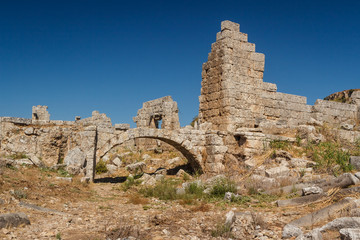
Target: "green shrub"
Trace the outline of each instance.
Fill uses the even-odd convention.
[[[212,187],[210,194],[211,197],[219,198],[223,198],[226,192],[231,192],[235,193],[236,191],[236,187],[234,182],[229,180],[229,179],[224,178],[216,181],[214,185]]]
[[[108,170],[106,166],[106,162],[101,159],[99,159],[101,160],[97,163],[95,168],[96,174],[106,173]]]
[[[331,172],[337,175],[339,170],[343,172],[351,171],[352,167],[349,162],[350,156],[349,152],[343,150],[339,144],[330,142],[322,142],[316,145],[312,144],[308,144],[306,150],[311,157],[313,161],[317,162],[316,168],[318,171],[322,171]],[[341,169],[334,168],[337,164]]]
[[[291,145],[289,141],[279,140],[272,140],[269,145],[271,147],[269,148],[275,149],[288,150],[290,149]]]
[[[204,187],[200,185],[196,182],[193,182],[189,184],[185,189],[185,193],[191,195],[192,195],[193,198],[202,198],[204,194],[203,191],[204,191]]]
[[[149,187],[141,189],[140,188],[140,193],[141,193],[146,197],[154,197],[158,198],[162,200],[175,200],[179,197],[176,193],[176,191],[177,181],[166,180],[162,180],[162,181],[158,183],[153,187]]]
[[[142,181],[137,179],[140,177],[136,176],[135,177],[129,176],[125,182],[124,182],[122,186],[122,190],[126,192],[128,190],[133,186],[138,185],[141,183],[141,182]]]
[[[11,155],[8,157],[14,160],[23,159],[28,158],[28,156],[24,153],[16,153]]]

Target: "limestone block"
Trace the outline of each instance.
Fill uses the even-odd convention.
[[[251,52],[249,58],[251,60],[259,62],[265,62],[265,55],[263,53]]]
[[[135,174],[142,173],[144,170],[146,166],[147,165],[143,162],[138,162],[136,163],[130,164],[126,166],[126,168],[130,173]]]
[[[277,92],[276,97],[277,100],[285,101],[286,102],[290,102],[306,104],[307,103],[307,99],[306,97],[290,94],[283,93]]]
[[[85,153],[78,147],[75,147],[66,154],[64,161],[64,165],[65,163],[67,167],[66,167],[70,174],[78,174],[81,168],[85,165],[86,157]]]
[[[314,194],[319,194],[323,193],[323,192],[322,188],[315,186],[311,186],[313,187],[306,187],[302,189],[302,195],[304,196]]]
[[[16,227],[22,225],[30,225],[30,221],[26,214],[21,212],[19,213],[18,213],[0,214],[0,230],[1,228]]]
[[[351,156],[350,159],[350,163],[353,167],[355,170],[360,170],[360,156]]]
[[[114,164],[118,167],[121,167],[122,163],[121,159],[118,157],[117,157],[112,160],[113,164]]]
[[[272,169],[267,169],[265,172],[266,176],[271,178],[278,177],[285,177],[289,175],[290,171],[288,167],[282,166],[278,166],[280,167],[270,168]]]
[[[130,129],[130,124],[115,124],[115,129],[118,130],[126,130]]]
[[[28,127],[30,128],[26,128],[24,132],[26,135],[30,135],[34,134],[34,128],[32,127]]]
[[[241,50],[252,52],[255,52],[255,44],[247,42],[240,42],[239,46]]]
[[[221,22],[221,31],[228,30],[238,32],[240,31],[240,25],[238,23],[232,22],[228,20],[226,20]]]
[[[356,240],[360,239],[360,228],[343,228],[339,230],[341,240]]]

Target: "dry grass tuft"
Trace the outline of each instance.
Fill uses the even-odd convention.
[[[193,212],[207,212],[211,210],[211,206],[210,205],[203,202],[202,201],[199,205],[195,206],[190,209]]]
[[[150,202],[149,199],[141,197],[141,196],[137,194],[133,194],[129,196],[127,203],[129,203],[137,205],[145,205],[149,203]]]

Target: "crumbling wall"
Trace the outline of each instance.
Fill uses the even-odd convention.
[[[143,103],[143,107],[137,111],[137,116],[133,118],[134,122],[136,123],[137,127],[143,127],[163,129],[172,130],[180,129],[180,125],[179,120],[177,103],[173,100],[171,96],[166,96],[161,98],[160,98]],[[173,148],[169,145],[159,140],[149,139],[136,139],[136,144],[138,148],[144,149],[148,149],[161,148],[165,150],[172,150]]]
[[[318,99],[314,106],[307,105],[307,101],[306,97],[277,92],[277,87],[275,84],[263,82],[263,75],[265,63],[265,58],[264,54],[255,52],[255,44],[249,43],[247,35],[239,31],[239,24],[224,20],[221,24],[221,32],[217,33],[216,42],[212,44],[211,51],[209,54],[207,63],[203,63],[201,96],[199,98],[200,103],[199,110],[199,119],[200,123],[208,122],[212,123],[213,129],[222,130],[226,130],[232,132],[239,128],[260,128],[270,130],[276,128],[295,128],[300,125],[308,124],[311,119],[313,119],[331,124],[340,124],[344,122],[350,122],[354,124],[359,120],[359,105],[342,103],[331,102]],[[358,99],[358,95],[355,91],[353,99]],[[353,100],[354,103],[359,100]]]
[[[49,121],[50,119],[50,115],[47,110],[48,108],[47,106],[43,106],[39,105],[37,106],[33,106],[32,109],[32,120],[45,121]]]
[[[117,134],[126,131],[130,125],[122,124],[116,124],[116,127],[112,126],[111,119],[104,114],[100,114],[97,110],[93,112],[91,117],[80,120],[78,116],[76,121],[72,121],[50,120],[46,106],[33,106],[33,112],[32,119],[5,117],[0,117],[0,155],[6,157],[17,156],[26,156],[30,158],[37,157],[45,166],[52,167],[58,164],[63,164],[69,153],[76,149],[77,155],[72,154],[71,164],[79,167],[79,169],[72,168],[72,173],[82,173],[92,179],[93,175],[93,166],[95,162],[96,156],[97,145],[103,145]],[[77,158],[78,155],[85,156],[85,162],[81,164],[75,162],[82,160]]]
[[[137,116],[133,118],[134,122],[136,123],[137,127],[145,127],[167,129],[172,130],[181,128],[180,127],[177,104],[170,96],[163,97],[143,103],[143,107],[137,111]],[[161,120],[161,126],[159,123]]]

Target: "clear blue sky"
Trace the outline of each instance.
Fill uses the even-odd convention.
[[[181,126],[187,125],[198,112],[198,98],[201,86],[201,69],[214,42],[222,20],[229,20],[239,23],[241,31],[249,34],[249,41],[255,43],[257,51],[266,54],[264,81],[276,83],[279,91],[308,97],[309,104],[334,92],[352,88],[360,88],[360,1],[265,1],[193,1],[129,1],[57,0],[35,1],[0,0],[0,116],[31,117],[31,106],[36,105],[48,105],[52,120],[73,120],[75,116],[89,117],[94,109],[110,116],[113,123],[130,123],[134,126],[132,119],[143,102],[168,95],[178,102]]]

